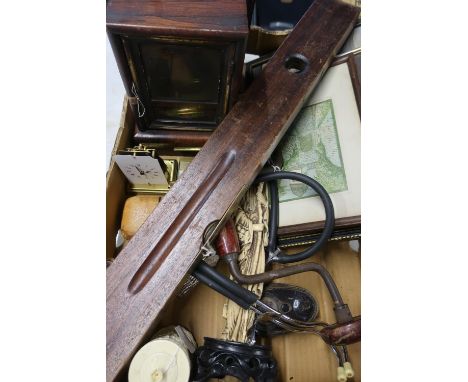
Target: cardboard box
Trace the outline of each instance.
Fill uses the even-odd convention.
[[[271,346],[279,367],[279,381],[306,382],[336,382],[337,360],[326,344],[317,336],[309,334],[288,334],[269,339],[265,344]],[[203,345],[203,337],[221,338],[221,333],[225,324],[222,312],[226,299],[222,296],[204,285],[199,285],[189,294],[183,298],[175,297],[166,307],[158,328],[175,324],[183,326],[193,333],[198,345]],[[334,278],[344,300],[349,306],[353,315],[359,315],[361,310],[360,297],[360,252],[352,248],[350,241],[329,242],[325,248],[312,258],[326,267]],[[115,253],[115,239],[120,223],[124,203],[127,196],[126,192],[127,186],[126,179],[112,160],[106,182],[106,241],[107,245],[106,258],[112,258]],[[333,304],[324,283],[317,274],[309,272],[281,279],[277,282],[298,285],[310,291],[318,301],[320,309],[318,319],[330,323],[334,322]],[[120,126],[113,151],[113,155],[120,149],[132,146],[131,137],[135,121],[125,98]],[[354,382],[361,381],[360,352],[360,343],[348,346],[350,358],[355,372]],[[221,263],[217,269],[227,274],[227,269]]]

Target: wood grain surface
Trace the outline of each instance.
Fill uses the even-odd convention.
[[[199,37],[213,36],[213,34],[218,33],[226,38],[233,38],[244,37],[248,30],[247,6],[245,0],[121,0],[108,0],[107,5],[107,27],[113,30],[126,31],[135,31],[135,29],[143,33],[155,33],[159,35]]]
[[[193,147],[200,147],[204,145],[211,135],[211,131],[190,131],[186,130],[180,131],[175,130],[151,129],[142,131],[135,126],[134,140],[138,143],[149,143],[168,144],[172,146]]]
[[[220,219],[243,187],[251,183],[265,163],[349,34],[359,14],[359,10],[338,0],[316,0],[258,78],[243,95],[216,130],[185,172],[117,258],[107,270],[107,381],[113,381],[122,373],[134,354],[156,327],[160,313],[198,260],[197,255],[205,228],[212,222]],[[286,69],[285,62],[294,55],[301,55],[309,63],[298,72]]]
[[[136,120],[140,134],[137,130],[135,138],[137,142],[148,142],[148,139],[157,139],[161,138],[165,141],[175,138],[180,142],[192,138],[206,137],[206,132],[214,129],[235,102],[242,85],[242,73],[246,41],[249,32],[246,0],[108,0],[106,8],[106,22],[108,37],[134,114],[139,116],[142,102],[145,111]],[[177,71],[178,81],[170,81],[172,87],[180,81],[182,77],[196,73],[200,70],[210,70],[203,61],[203,54],[210,52],[219,58],[219,74],[209,72],[199,85],[217,93],[216,99],[191,100],[192,94],[185,79],[183,89],[174,90],[177,95],[169,97],[154,90],[153,66],[157,60],[159,48],[176,57],[189,51],[194,60],[190,70],[174,63],[172,75]],[[180,110],[196,107],[194,118],[181,114]],[[187,134],[183,131],[205,130],[205,134]],[[156,135],[144,131],[148,129],[157,129]],[[208,83],[203,82],[212,75],[220,78],[213,77]],[[169,134],[163,131],[169,128]],[[218,64],[213,62],[215,68]]]

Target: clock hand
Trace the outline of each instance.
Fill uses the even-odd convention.
[[[135,167],[140,174],[140,175],[144,175],[145,173],[145,172],[141,170],[138,166],[135,165],[134,167]]]

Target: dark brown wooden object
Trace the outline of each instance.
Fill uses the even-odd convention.
[[[215,241],[215,245],[216,253],[221,257],[234,253],[239,254],[240,252],[240,246],[237,233],[233,219],[229,219],[220,231]]]
[[[362,341],[361,340],[361,316],[355,316],[350,321],[342,323],[337,323],[324,328],[320,332],[325,336],[321,338],[323,338],[327,343],[335,345],[348,345]]]
[[[263,166],[316,85],[350,32],[359,14],[359,9],[337,0],[316,0],[286,41],[278,50],[261,75],[250,87],[219,126],[179,180],[112,264],[107,270],[107,381],[113,381],[124,371],[132,356],[150,335],[156,325],[159,314],[197,262],[204,232],[210,223],[220,219],[241,191],[252,182]]]
[[[142,131],[136,125],[133,137],[135,142],[152,144],[156,143],[161,144],[168,144],[172,147],[176,146],[187,147],[202,147],[211,136],[211,131],[180,131],[172,130],[154,129]]]
[[[207,131],[212,131],[224,117],[237,98],[242,82],[242,69],[248,30],[248,18],[245,0],[222,0],[214,1],[192,0],[108,0],[107,5],[107,28],[109,39],[137,122],[136,140],[142,142],[154,133],[153,140],[162,137],[169,139],[174,135],[187,136],[183,131],[192,130],[191,136],[205,136]]]

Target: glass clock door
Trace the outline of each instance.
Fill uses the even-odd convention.
[[[180,41],[157,39],[150,40],[130,40],[131,50],[135,67],[135,71],[139,81],[138,87],[141,97],[150,116],[150,128],[172,128],[213,130],[222,119],[226,111],[228,73],[234,50],[226,44],[209,43],[202,41]]]

